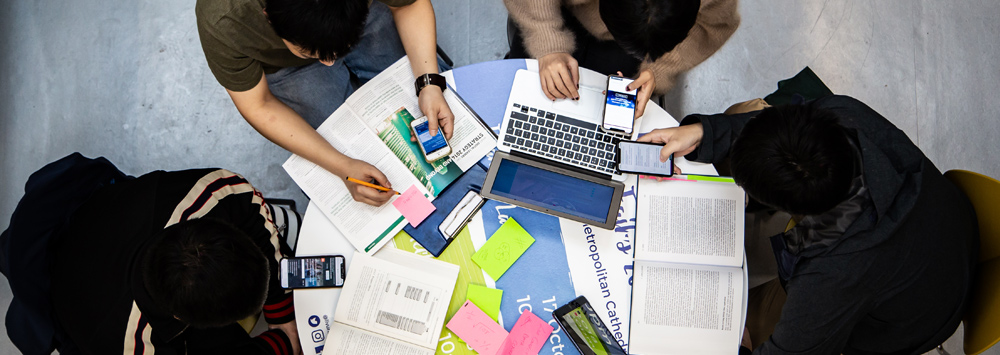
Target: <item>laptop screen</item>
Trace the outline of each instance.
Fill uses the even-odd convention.
[[[504,159],[500,162],[492,189],[492,194],[539,206],[585,219],[597,221],[604,221],[608,219],[609,211],[616,188],[592,182]]]

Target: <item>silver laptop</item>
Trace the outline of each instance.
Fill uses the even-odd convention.
[[[617,173],[615,155],[617,143],[629,137],[619,134],[609,134],[600,128],[605,96],[601,89],[583,86],[579,90],[580,100],[548,100],[540,88],[539,74],[520,69],[515,75],[497,145],[500,152],[495,154],[482,189],[482,196],[549,214],[578,221],[601,228],[614,229],[624,187],[624,176]]]
[[[497,143],[498,150],[509,153],[514,152],[583,170],[617,181],[624,181],[624,175],[617,173],[614,156],[618,141],[631,138],[621,134],[604,132],[601,128],[604,99],[603,88],[580,86],[580,100],[548,100],[541,89],[538,73],[520,69],[515,76]]]

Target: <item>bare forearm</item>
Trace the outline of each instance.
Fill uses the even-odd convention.
[[[412,4],[392,9],[393,16],[405,51],[408,56],[414,75],[418,76],[427,73],[438,73],[436,50],[436,25],[434,12],[430,0],[417,0]]]
[[[285,149],[308,160],[341,177],[346,177],[347,172],[343,170],[350,158],[337,150],[291,108],[272,96],[272,97],[261,102],[259,106],[239,110],[247,122],[264,137]]]

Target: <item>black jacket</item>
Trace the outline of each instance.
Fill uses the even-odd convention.
[[[798,255],[785,255],[787,300],[773,335],[753,354],[919,354],[940,343],[953,333],[960,320],[970,286],[978,242],[978,231],[974,210],[965,195],[946,179],[904,133],[866,105],[850,97],[830,96],[807,103],[838,113],[842,118],[839,123],[854,133],[860,146],[863,164],[863,178],[872,202],[832,245],[802,250]],[[748,120],[758,112],[738,115],[687,116],[681,124],[702,122],[705,135],[699,148],[686,157],[691,161],[720,163],[727,157],[731,144]]]
[[[220,168],[171,172],[158,171],[100,189],[76,211],[51,245],[52,295],[53,313],[59,325],[84,354],[165,354],[290,354],[290,340],[280,331],[274,329],[252,339],[238,324],[212,329],[195,329],[179,321],[151,301],[143,286],[142,277],[137,264],[140,253],[165,227],[187,219],[210,217],[226,220],[247,233],[267,256],[271,265],[271,284],[263,312],[268,322],[274,325],[294,320],[291,294],[282,290],[278,282],[278,260],[283,256],[275,247],[280,245],[270,213],[261,196],[243,177]]]

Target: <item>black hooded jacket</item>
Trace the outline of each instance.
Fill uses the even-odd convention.
[[[961,319],[971,282],[978,243],[976,216],[969,201],[899,129],[865,104],[847,96],[828,96],[806,104],[837,112],[842,126],[855,133],[862,157],[864,186],[868,189],[870,201],[839,238],[827,245],[799,250],[793,254],[782,244],[784,237],[773,238],[787,295],[780,319],[770,339],[756,349],[755,354],[919,354],[941,343],[953,333]],[[704,135],[701,146],[686,157],[691,161],[720,163],[727,157],[732,143],[744,126],[758,112],[736,115],[690,115],[681,124],[703,123]]]

